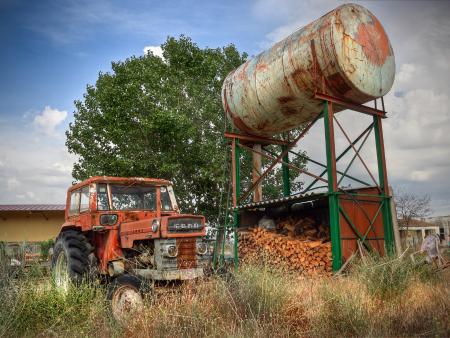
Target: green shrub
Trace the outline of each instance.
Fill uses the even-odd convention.
[[[48,239],[50,240],[40,242],[39,244],[40,246],[40,253],[43,259],[48,259],[49,257],[49,250],[54,246],[55,242],[53,239]]]
[[[317,300],[319,308],[317,312],[312,316],[312,329],[317,336],[365,336],[369,327],[370,318],[368,309],[369,305],[366,301],[364,293],[360,285],[356,284],[351,287],[346,283],[342,283],[339,281],[331,280],[320,284],[318,291],[319,297]]]
[[[428,281],[433,278],[434,274],[432,272],[431,266],[424,263],[425,262],[414,263],[409,258],[383,257],[376,255],[366,257],[365,262],[361,261],[354,265],[352,271],[352,276],[357,279],[365,285],[371,295],[384,299],[401,295],[408,286],[415,280]]]
[[[242,268],[229,285],[231,294],[238,310],[244,319],[253,319],[257,320],[264,319],[269,320],[280,315],[283,307],[291,296],[287,279],[280,274],[269,270],[267,266],[261,266],[249,265]]]

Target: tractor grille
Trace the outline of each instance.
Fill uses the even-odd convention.
[[[196,248],[196,238],[178,238],[176,241],[178,249],[178,253],[177,264],[179,269],[184,269],[193,268],[197,267]]]
[[[201,219],[195,218],[176,218],[172,219],[169,219],[168,224],[168,229],[169,233],[195,233],[200,231],[204,228],[203,227]]]

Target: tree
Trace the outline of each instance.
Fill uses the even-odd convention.
[[[178,39],[168,38],[162,46],[163,58],[150,54],[112,63],[112,72],[100,73],[95,85],[88,85],[82,100],[75,101],[74,122],[70,124],[66,142],[69,152],[76,154],[78,159],[74,166],[73,175],[75,179],[81,180],[93,175],[134,176],[152,177],[170,179],[174,184],[180,206],[184,212],[199,212],[205,214],[213,223],[216,219],[219,208],[223,207],[225,186],[226,145],[223,136],[225,121],[220,92],[223,80],[229,72],[244,62],[247,57],[245,53],[240,53],[232,44],[222,48],[199,48],[190,38],[182,36]]]
[[[403,226],[409,226],[412,219],[424,217],[429,216],[432,210],[430,206],[430,196],[426,194],[427,195],[420,196],[410,192],[398,188],[394,196],[397,212],[397,217],[402,220]]]

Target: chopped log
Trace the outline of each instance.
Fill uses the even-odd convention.
[[[277,220],[276,225],[276,231],[267,231],[259,227],[255,227],[243,232],[244,236],[240,235],[240,240],[238,248],[241,259],[245,261],[257,261],[263,259],[268,263],[277,267],[282,265],[292,272],[305,273],[309,275],[318,275],[323,274],[328,275],[331,271],[332,261],[331,246],[328,227],[317,223],[311,218],[296,218],[291,216],[286,218]]]

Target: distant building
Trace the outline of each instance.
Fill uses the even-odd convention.
[[[10,243],[39,242],[51,239],[55,239],[64,221],[64,215],[65,205],[55,204],[25,204],[23,205],[0,205],[0,241]]]
[[[439,235],[441,240],[441,244],[444,245],[450,246],[450,215],[446,215],[448,216],[442,216],[432,217],[426,218],[426,221],[434,224],[438,226],[439,228]]]
[[[433,223],[422,220],[412,219],[408,223],[401,219],[398,220],[400,236],[403,248],[410,247],[414,248],[418,250],[420,247],[424,238],[431,234],[439,234],[439,226]]]

